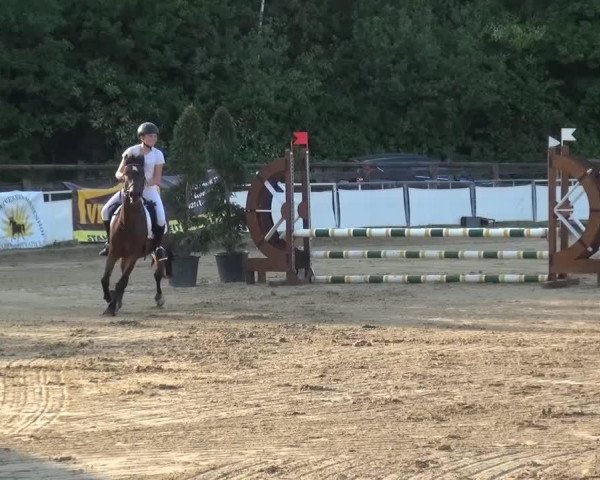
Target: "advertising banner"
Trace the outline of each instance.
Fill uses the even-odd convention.
[[[83,188],[77,185],[65,182],[65,183],[73,192],[72,208],[73,222],[73,233],[74,239],[80,242],[102,242],[106,241],[106,235],[101,216],[101,211],[105,203],[109,200],[111,196],[123,187],[119,184],[111,188],[103,189],[95,189]]]
[[[0,193],[0,249],[25,248],[38,248],[46,245],[48,241],[42,213],[44,207],[43,192],[29,192],[13,191]]]

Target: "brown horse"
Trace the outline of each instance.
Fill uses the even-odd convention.
[[[104,314],[116,315],[122,304],[123,295],[131,273],[140,257],[144,257],[152,252],[152,241],[148,239],[147,219],[142,198],[145,181],[143,162],[144,156],[126,157],[126,165],[124,175],[124,187],[122,191],[122,204],[111,225],[109,253],[106,262],[104,274],[101,280],[104,295],[104,299],[108,304]],[[153,258],[154,276],[156,283],[156,292],[155,299],[157,306],[161,307],[164,303],[161,287],[161,279],[167,277],[170,259],[158,262]],[[115,290],[109,290],[110,278],[115,265],[120,258],[122,275],[116,284]]]

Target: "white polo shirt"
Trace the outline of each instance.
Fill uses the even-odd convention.
[[[144,171],[145,177],[147,181],[152,181],[154,174],[154,169],[155,165],[161,165],[165,164],[164,156],[162,152],[157,148],[153,147],[150,152],[144,155]],[[135,145],[128,148],[123,152],[123,156],[128,154],[132,155],[137,156],[141,155],[142,151],[142,145]]]

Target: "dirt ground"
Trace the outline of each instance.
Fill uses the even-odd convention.
[[[589,276],[579,286],[551,291],[536,285],[309,285],[291,288],[219,283],[212,255],[201,258],[197,288],[165,288],[166,304],[161,310],[153,305],[153,282],[148,262],[141,263],[134,272],[119,317],[101,317],[104,306],[99,281],[103,267],[97,244],[0,253],[0,478],[5,479],[392,479],[600,479],[600,291]],[[334,273],[545,272],[545,261],[317,260],[317,274]],[[394,248],[545,249],[544,241],[430,240],[395,242]],[[355,247],[358,242],[338,241],[333,246]]]

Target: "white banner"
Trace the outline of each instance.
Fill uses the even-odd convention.
[[[27,192],[13,191],[0,194],[0,249],[21,248],[34,248],[41,247],[47,244],[48,240],[42,217],[44,209],[43,192]]]
[[[50,244],[57,242],[72,241],[74,238],[72,209],[72,199],[66,199],[68,200],[48,201],[43,204],[44,208],[39,213],[43,223],[45,232],[47,236],[47,243]]]
[[[336,225],[333,203],[333,191],[311,192],[310,195],[311,213],[310,211],[311,221],[311,228],[330,228]],[[302,228],[302,222],[298,221],[295,226],[295,228]]]
[[[233,193],[232,202],[235,203],[243,208],[246,208],[246,204],[248,192],[246,191],[236,191],[234,192]]]
[[[404,194],[402,188],[389,188],[391,189],[369,190],[339,190],[340,214],[340,228],[381,227],[401,227],[406,225],[406,220],[404,204]]]
[[[311,192],[310,193],[310,208],[311,228],[331,228],[335,226],[335,217],[333,205],[333,196],[332,191]],[[285,192],[274,191],[273,195],[272,208],[272,218],[275,226],[281,219],[281,208],[285,201]],[[294,200],[296,212],[299,204],[302,200],[302,196],[301,192],[294,192]],[[297,217],[294,229],[302,229],[302,221],[296,213]],[[279,225],[278,229],[279,233],[285,230],[285,221]]]
[[[521,186],[495,187],[476,187],[476,215],[498,221],[533,221],[532,185],[519,185]]]
[[[471,216],[471,203],[470,190],[467,188],[445,189],[429,189],[409,188],[410,214],[410,226],[448,225],[459,225],[461,216]]]

